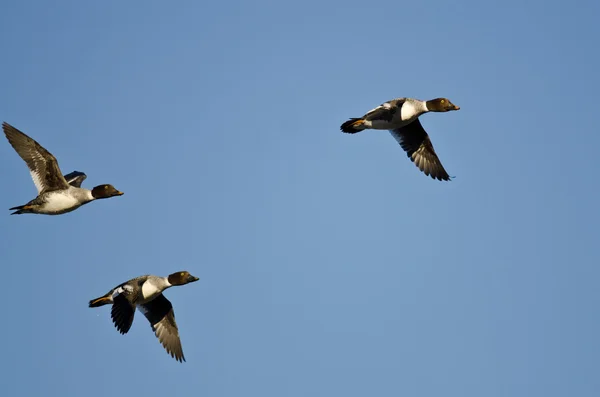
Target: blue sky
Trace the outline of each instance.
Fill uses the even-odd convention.
[[[510,397],[599,396],[600,351],[598,222],[600,194],[597,179],[599,58],[597,52],[599,4],[592,1],[507,1],[495,4],[476,1],[380,2],[330,1],[279,2],[258,0],[203,3],[190,1],[16,2],[2,5],[0,118],[32,136],[56,156],[63,171],[85,171],[87,187],[109,182],[126,195],[91,204],[65,216],[10,216],[7,209],[35,197],[35,189],[24,163],[6,141],[0,144],[1,207],[6,210],[0,229],[4,303],[0,387],[11,396],[103,396],[112,393],[152,396],[337,396]],[[124,280],[146,273],[165,275],[185,268],[202,280],[166,293],[175,310],[187,363],[179,364],[165,353],[140,312],[126,337],[114,330],[108,307],[89,309],[86,303]],[[457,112],[424,115],[422,120],[447,171],[457,178],[446,184],[423,176],[385,130],[342,135],[339,124],[399,95],[428,99],[445,95],[462,108]]]

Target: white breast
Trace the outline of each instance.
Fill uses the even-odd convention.
[[[149,300],[154,298],[162,292],[162,290],[157,287],[154,283],[148,281],[148,280],[142,284],[142,295],[144,300]]]
[[[420,108],[417,108],[413,102],[405,101],[407,102],[404,102],[401,108],[401,117],[402,121],[407,121],[411,120],[416,117],[421,113],[422,113]]]

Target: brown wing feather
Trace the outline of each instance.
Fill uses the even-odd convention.
[[[167,352],[179,362],[186,361],[183,353],[177,326],[172,305],[168,299],[161,294],[156,298],[149,302],[139,307],[150,323],[155,334]]]
[[[38,190],[38,194],[45,192],[56,190],[67,189],[69,185],[61,173],[58,163],[55,157],[45,149],[37,142],[19,130],[4,122],[2,125],[5,135],[12,146],[19,155],[26,163],[30,171],[33,180]]]
[[[419,119],[401,128],[390,131],[395,138],[406,152],[408,156],[422,172],[434,179],[449,181],[450,177],[442,165],[435,151],[428,135],[420,123]]]

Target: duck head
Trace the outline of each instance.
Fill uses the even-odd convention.
[[[434,112],[443,112],[459,110],[460,108],[452,103],[449,99],[445,98],[438,98],[427,101],[426,104],[428,110]]]
[[[168,281],[171,285],[175,286],[176,285],[184,285],[188,283],[194,282],[199,280],[199,278],[192,275],[187,271],[179,271],[181,272],[176,272],[169,275],[168,277]]]
[[[94,187],[92,190],[92,196],[96,199],[103,199],[112,197],[116,196],[120,196],[124,194],[123,192],[119,191],[109,184],[105,184]]]

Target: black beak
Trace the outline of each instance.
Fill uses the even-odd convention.
[[[194,282],[199,280],[199,278],[191,275],[189,275],[187,281],[190,282]]]

